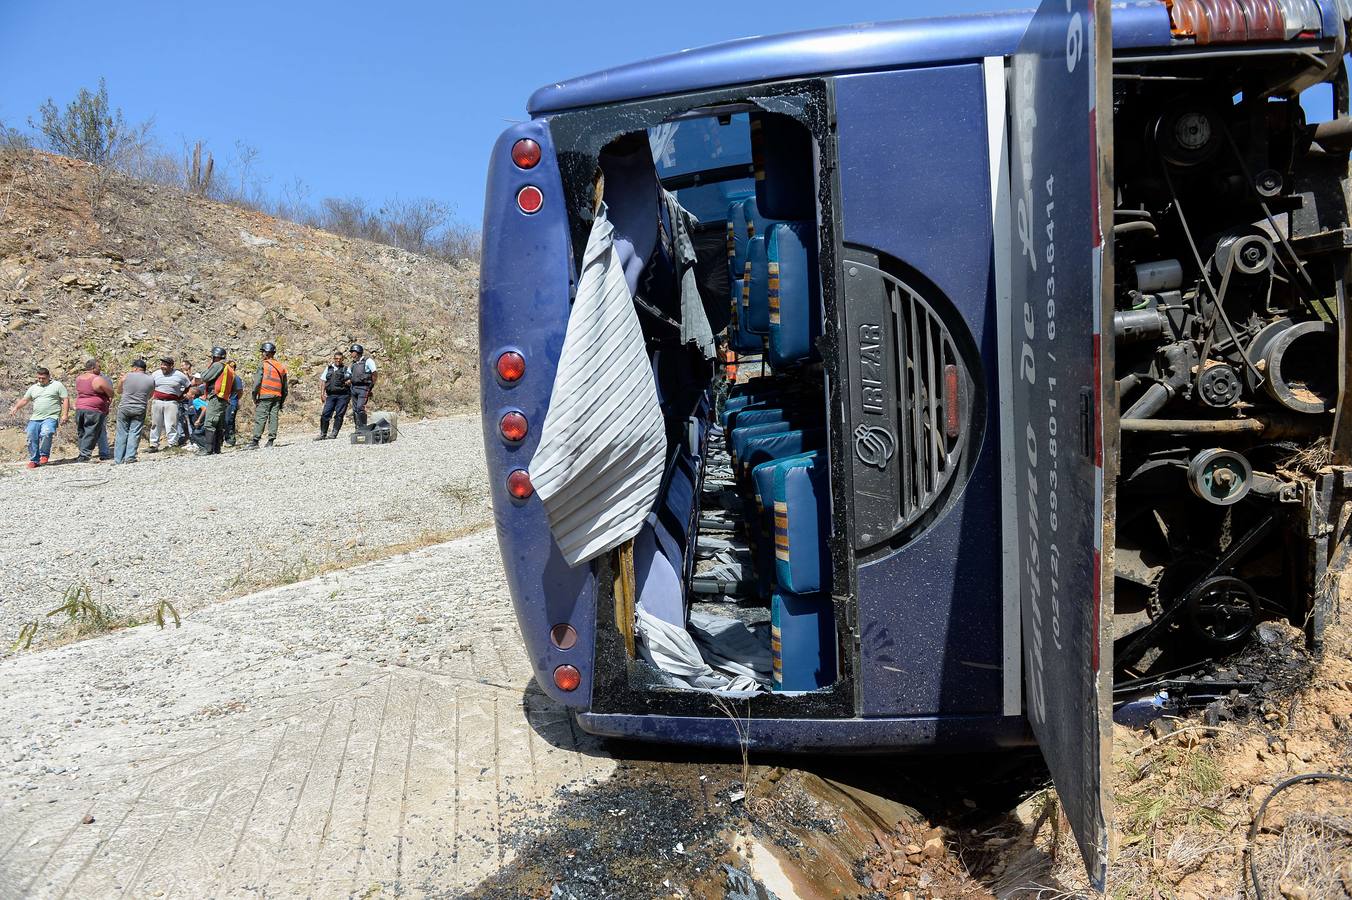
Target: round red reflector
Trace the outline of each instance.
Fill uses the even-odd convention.
[[[515,469],[507,476],[507,485],[509,492],[514,498],[523,500],[528,498],[533,494],[534,489],[527,471],[523,469]]]
[[[500,421],[500,428],[502,436],[509,442],[518,442],[525,438],[528,430],[528,424],[524,415],[519,412],[512,411],[503,415]]]
[[[535,214],[543,205],[543,194],[536,186],[528,185],[520,190],[517,196],[517,201],[521,210],[528,214]]]
[[[554,670],[554,680],[557,687],[564,691],[570,692],[576,689],[580,684],[581,678],[579,670],[573,666],[564,664]]]
[[[513,162],[521,169],[530,169],[537,165],[541,158],[541,149],[538,143],[531,139],[520,139],[513,145],[511,153]]]
[[[496,363],[497,374],[504,382],[517,382],[524,374],[524,359],[521,354],[514,351],[506,351],[500,355]]]
[[[558,624],[551,629],[550,635],[552,643],[559,649],[564,650],[568,650],[575,646],[577,639],[577,632],[571,625],[565,624]]]

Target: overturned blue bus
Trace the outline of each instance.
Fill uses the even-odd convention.
[[[1344,56],[1348,11],[1336,0],[1148,0],[1115,5],[1050,0],[1036,12],[886,23],[732,42],[551,84],[529,99],[530,120],[505,130],[490,156],[481,277],[482,410],[498,535],[518,621],[540,686],[595,735],[797,751],[970,750],[1040,744],[1091,868],[1101,879],[1107,834],[1102,782],[1113,688],[1234,650],[1262,618],[1286,617],[1318,640],[1349,479],[1347,389],[1348,152],[1352,139]],[[1300,95],[1327,89],[1334,118],[1307,123]]]

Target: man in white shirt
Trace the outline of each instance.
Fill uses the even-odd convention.
[[[376,363],[373,359],[366,355],[361,344],[353,344],[350,349],[352,357],[349,376],[351,391],[351,403],[355,428],[365,429],[367,424],[366,406],[378,378]]]
[[[351,398],[350,369],[345,363],[344,355],[341,350],[336,350],[333,355],[332,362],[327,366],[321,376],[325,399],[320,418],[321,431],[316,440],[337,439]],[[330,435],[330,422],[332,422],[332,432]]]
[[[166,437],[166,450],[179,444],[179,408],[191,383],[189,376],[175,368],[175,360],[171,357],[163,357],[158,371],[154,375],[154,385],[152,394],[151,423],[148,452],[157,453],[159,439],[162,435]]]

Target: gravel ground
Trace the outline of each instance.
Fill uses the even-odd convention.
[[[182,615],[215,601],[272,585],[291,583],[333,568],[448,538],[492,522],[478,415],[463,415],[402,425],[398,441],[384,446],[357,446],[344,440],[313,442],[310,433],[283,432],[275,448],[248,453],[236,451],[205,459],[184,451],[142,456],[137,465],[63,464],[32,471],[17,463],[0,468],[0,581],[11,588],[0,596],[0,653],[7,653],[24,622],[42,622],[34,647],[62,637],[58,619],[45,617],[71,585],[89,584],[93,599],[119,617],[147,618],[160,600],[169,600]]]

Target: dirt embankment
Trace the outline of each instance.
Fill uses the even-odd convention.
[[[377,400],[415,415],[471,405],[475,396],[477,267],[471,262],[452,264],[365,241],[350,239],[168,188],[127,179],[111,180],[95,211],[89,197],[93,168],[76,160],[35,152],[0,153],[0,403],[8,406],[41,364],[71,382],[87,357],[98,356],[109,374],[120,374],[134,357],[172,355],[205,369],[212,345],[226,346],[248,377],[257,367],[259,343],[273,340],[298,381],[288,412],[312,418],[322,400],[317,378],[333,350],[358,341],[371,350],[386,375]]]

